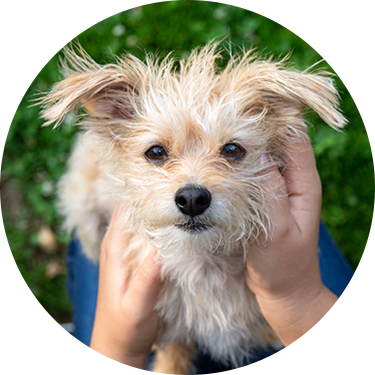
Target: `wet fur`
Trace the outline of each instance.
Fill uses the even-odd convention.
[[[159,249],[165,282],[156,307],[161,319],[155,370],[168,373],[185,373],[191,370],[190,360],[196,346],[210,353],[213,358],[239,366],[250,347],[269,344],[278,345],[278,339],[261,314],[254,296],[245,284],[243,273],[247,246],[261,234],[272,235],[272,226],[259,175],[262,168],[261,155],[268,152],[281,170],[286,164],[285,147],[293,139],[306,136],[306,126],[301,112],[309,106],[331,127],[338,129],[345,125],[345,119],[338,110],[337,92],[328,74],[301,72],[285,67],[285,62],[261,61],[251,51],[232,56],[224,68],[218,69],[217,60],[221,58],[217,45],[211,43],[201,49],[194,50],[187,60],[176,61],[170,56],[162,60],[147,55],[144,63],[128,53],[114,63],[100,66],[79,48],[77,53],[67,48],[62,68],[66,78],[55,85],[42,101],[44,108],[42,115],[48,125],[61,123],[66,114],[82,103],[88,114],[80,124],[87,132],[77,140],[66,174],[60,182],[60,208],[66,219],[66,228],[75,229],[88,257],[97,261],[101,241],[116,201],[126,201],[123,219],[132,240],[125,254],[131,272],[135,272],[150,250],[150,243]],[[175,191],[186,185],[203,186],[212,193],[212,204],[199,218],[200,223],[212,226],[209,230],[193,234],[184,231],[176,226],[187,221],[174,202]],[[232,142],[240,144],[247,152],[241,160],[231,162],[220,156],[221,147]],[[168,150],[169,158],[165,163],[155,164],[145,158],[144,153],[156,143]]]

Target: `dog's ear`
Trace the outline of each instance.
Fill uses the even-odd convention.
[[[50,92],[41,99],[40,103],[43,107],[41,114],[42,118],[46,120],[45,126],[55,123],[55,127],[61,124],[67,114],[81,102],[90,115],[90,120],[85,123],[100,132],[104,132],[130,121],[136,116],[139,110],[139,90],[141,71],[144,66],[140,61],[133,57],[122,60],[122,64],[110,64],[101,66],[92,60],[82,49],[79,55],[71,50],[65,50],[66,58],[62,64],[64,74],[67,78],[55,84]]]
[[[338,94],[332,79],[328,74],[322,73],[309,73],[296,71],[278,67],[278,64],[266,63],[255,64],[250,66],[246,76],[242,75],[240,86],[245,89],[247,94],[243,101],[243,112],[252,115],[262,113],[272,121],[291,121],[290,126],[292,127],[297,123],[304,109],[308,106],[317,113],[328,125],[337,130],[344,127],[347,121],[340,112],[338,107],[339,105]]]

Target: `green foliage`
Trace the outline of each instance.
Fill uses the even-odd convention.
[[[59,276],[52,281],[45,276],[45,268],[48,260],[37,255],[33,248],[28,243],[28,238],[32,237],[32,232],[27,230],[21,235],[12,235],[13,227],[9,220],[2,220],[0,224],[0,238],[2,238],[0,252],[0,325],[5,325],[9,324],[14,325],[20,324],[41,323],[47,318],[51,321],[65,317],[69,311],[69,308],[65,294],[65,274]]]
[[[70,313],[65,290],[64,278],[65,272],[51,280],[47,278],[45,272],[48,261],[59,259],[63,264],[64,250],[69,238],[60,232],[61,219],[55,211],[55,195],[57,181],[64,171],[76,128],[68,125],[72,118],[68,118],[60,129],[42,128],[38,107],[30,107],[36,94],[47,91],[61,76],[58,70],[58,56],[54,56],[36,78],[25,95],[16,113],[7,138],[2,167],[2,203],[6,230],[10,245],[21,273],[37,298],[52,316],[59,320],[65,319]],[[78,40],[86,51],[99,63],[113,62],[113,57],[127,50],[142,59],[147,51],[163,56],[174,50],[176,56],[186,57],[191,49],[213,38],[224,39],[223,46],[230,40],[234,46],[249,48],[255,47],[265,55],[284,56],[292,50],[291,62],[299,69],[305,69],[321,59],[319,54],[298,37],[280,25],[257,14],[238,8],[217,3],[185,1],[174,1],[148,5],[117,14],[95,25],[78,36]],[[349,120],[349,127],[342,133],[338,133],[327,127],[315,114],[307,113],[307,117],[314,126],[311,133],[324,191],[322,216],[336,240],[354,267],[358,265],[368,237],[373,211],[374,178],[372,157],[367,135],[360,116],[352,99],[342,82],[337,78],[337,85],[341,94],[343,112]],[[36,234],[44,223],[50,226],[57,232],[61,247],[58,254],[50,255],[43,253],[39,247]],[[326,63],[321,63],[318,67],[333,71]]]

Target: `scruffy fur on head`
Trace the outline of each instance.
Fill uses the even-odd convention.
[[[60,182],[60,208],[65,216],[68,229],[75,229],[88,257],[97,260],[101,240],[116,201],[126,201],[123,217],[132,240],[126,252],[130,272],[134,272],[150,250],[150,242],[159,249],[166,281],[156,307],[159,311],[162,323],[158,341],[159,346],[155,370],[162,372],[186,373],[190,367],[189,358],[195,345],[209,352],[214,358],[240,365],[244,355],[253,346],[278,342],[277,338],[260,313],[254,296],[245,284],[243,276],[245,255],[248,244],[258,239],[261,233],[268,235],[272,234],[272,226],[259,175],[262,168],[261,156],[268,153],[280,169],[285,167],[288,161],[285,151],[287,144],[297,138],[307,136],[302,111],[309,106],[331,127],[338,129],[345,125],[345,120],[338,110],[337,93],[332,80],[327,74],[300,72],[287,67],[284,61],[261,60],[251,51],[232,55],[224,68],[218,68],[217,60],[221,58],[217,44],[211,43],[202,48],[194,50],[188,59],[177,61],[171,56],[161,59],[148,55],[144,62],[129,54],[117,59],[115,63],[102,66],[93,61],[82,49],[65,51],[66,58],[62,66],[66,78],[55,85],[42,101],[45,124],[58,126],[67,114],[81,102],[88,113],[80,125],[88,132],[78,140],[69,163],[69,170]],[[181,189],[191,188],[209,192],[210,200],[208,208],[192,218],[177,205],[176,196]],[[229,145],[242,155],[237,158],[227,157],[223,149]],[[161,161],[148,158],[149,149],[165,154]]]

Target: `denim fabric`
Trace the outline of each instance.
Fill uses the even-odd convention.
[[[66,261],[69,273],[68,282],[68,290],[73,312],[73,322],[75,327],[74,336],[83,343],[88,346],[90,345],[91,336],[94,320],[96,307],[98,288],[98,280],[99,268],[98,263],[94,263],[86,258],[83,252],[79,241],[74,236],[69,247],[69,253]]]
[[[84,255],[79,241],[73,237],[69,250],[67,261],[69,272],[68,286],[69,288],[69,294],[73,309],[73,320],[75,327],[74,336],[84,344],[89,345],[94,320],[96,305],[98,286],[98,265],[88,260]],[[320,225],[319,248],[319,258],[321,275],[323,283],[334,293],[338,296],[340,296],[350,281],[353,274],[353,271],[346,259],[323,223]],[[202,374],[213,373],[228,370],[232,367],[212,361],[205,353],[199,353],[194,363],[198,373]],[[270,348],[261,348],[253,350],[249,356],[250,360],[243,364],[253,363],[274,354],[277,350]],[[153,354],[151,352],[148,363],[151,363]]]

